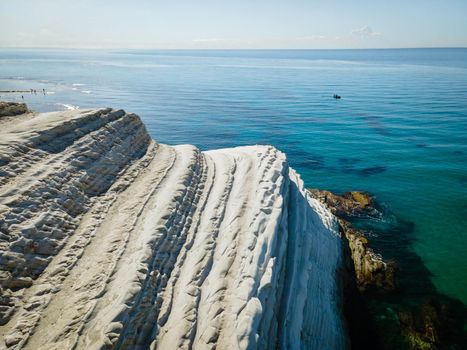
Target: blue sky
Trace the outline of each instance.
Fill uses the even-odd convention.
[[[467,0],[346,0],[248,0],[93,0],[0,0],[0,47],[70,47],[93,48],[159,48],[166,49],[187,48],[227,49],[232,48],[373,48],[396,47],[467,47]]]

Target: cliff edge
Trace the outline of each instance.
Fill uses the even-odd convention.
[[[0,348],[16,349],[339,349],[347,346],[341,307],[341,291],[338,272],[342,266],[342,245],[335,217],[305,190],[300,177],[288,166],[286,156],[272,146],[252,146],[202,152],[191,145],[169,146],[152,141],[138,115],[114,109],[99,109],[24,115],[0,120],[0,339]]]

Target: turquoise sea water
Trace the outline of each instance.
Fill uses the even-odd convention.
[[[37,89],[37,95],[23,93],[24,101],[35,111],[63,110],[66,105],[85,107],[112,106],[139,113],[152,136],[160,142],[173,144],[190,143],[205,149],[260,143],[274,145],[288,154],[290,164],[299,171],[308,186],[338,191],[365,190],[374,194],[405,226],[391,233],[375,238],[385,254],[398,259],[398,252],[409,251],[412,259],[401,258],[401,269],[416,291],[418,278],[428,280],[439,292],[467,303],[467,49],[335,50],[313,51],[162,51],[24,50],[2,49],[0,53],[0,90],[19,89]],[[0,99],[21,101],[21,94],[0,94]],[[342,95],[341,101],[332,99],[334,92]],[[420,282],[420,291],[427,286]]]

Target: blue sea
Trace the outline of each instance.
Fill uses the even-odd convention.
[[[307,186],[340,192],[358,190],[371,192],[399,224],[388,230],[380,228],[369,234],[384,256],[397,260],[407,291],[400,298],[412,298],[425,292],[441,294],[467,304],[467,49],[310,50],[166,51],[142,50],[46,50],[0,49],[0,90],[37,90],[37,94],[0,94],[2,100],[24,101],[34,110],[43,112],[63,109],[111,106],[140,114],[152,137],[162,143],[174,144],[191,143],[204,150],[250,144],[272,144],[287,153],[290,164],[300,172]],[[333,99],[334,92],[342,96],[340,100]]]

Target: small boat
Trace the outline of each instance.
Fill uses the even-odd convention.
[[[341,99],[341,96],[340,95],[334,94],[333,97],[335,99]]]

